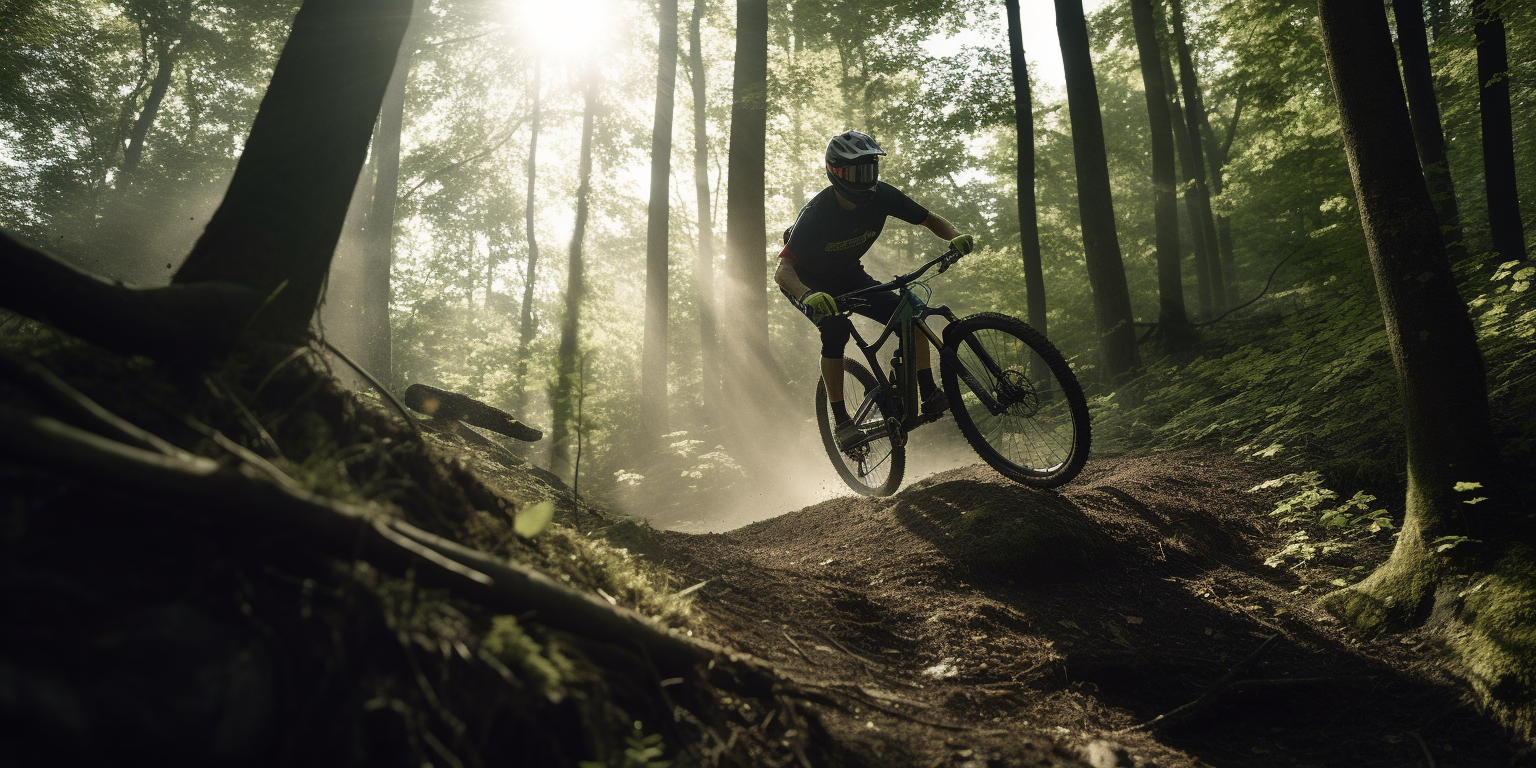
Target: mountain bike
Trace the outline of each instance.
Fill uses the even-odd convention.
[[[819,380],[815,399],[817,423],[824,447],[842,479],[858,494],[887,497],[899,487],[905,470],[905,447],[909,432],[944,415],[921,416],[915,365],[908,365],[919,333],[937,349],[942,386],[959,430],[980,457],[1003,476],[1026,485],[1043,488],[1056,487],[1073,479],[1086,463],[1091,435],[1086,401],[1078,381],[1060,352],[1038,331],[1017,318],[989,311],[958,318],[947,306],[929,306],[932,291],[923,275],[936,266],[940,275],[962,257],[952,249],[911,273],[834,298],[841,315],[868,304],[866,294],[898,290],[899,305],[875,342],[867,344],[855,328],[852,335],[865,361],[844,357],[844,395],[860,434],[841,447],[836,442],[825,382]],[[891,338],[896,340],[888,373],[879,362],[878,352]],[[924,321],[936,315],[948,320],[940,338]]]

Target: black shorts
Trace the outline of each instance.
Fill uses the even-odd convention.
[[[840,359],[851,335],[852,323],[846,316],[838,315],[819,318],[795,298],[784,292],[794,305],[798,309],[817,326],[821,339],[821,354],[823,358]],[[865,306],[854,308],[852,312],[871,319],[883,325],[889,321],[899,305],[899,296],[895,291],[869,293],[860,297]],[[828,281],[805,282],[808,289],[829,293],[835,297],[861,289],[882,284],[862,270]]]

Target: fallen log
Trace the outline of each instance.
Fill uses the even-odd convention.
[[[405,523],[379,504],[352,505],[310,493],[288,478],[245,462],[230,466],[178,450],[169,455],[125,444],[44,416],[0,405],[0,454],[20,463],[44,465],[95,481],[148,492],[179,503],[165,505],[170,510],[221,515],[234,530],[291,530],[283,541],[306,541],[332,558],[365,560],[392,576],[412,575],[423,586],[444,589],[498,612],[527,615],[540,624],[594,640],[641,648],[663,673],[696,676],[702,663],[729,658],[749,677],[774,676],[763,663],[662,627],[648,617],[562,585],[542,573],[463,546]]]
[[[404,403],[413,410],[443,420],[458,421],[527,442],[534,442],[543,438],[542,431],[532,428],[506,412],[460,394],[420,384],[412,384],[404,393]]]

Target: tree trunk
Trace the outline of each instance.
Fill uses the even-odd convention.
[[[131,176],[136,169],[149,131],[157,116],[158,110],[167,92],[174,69],[178,47],[166,42],[163,48],[157,51],[157,70],[140,113],[131,130],[121,167],[124,178]]]
[[[1162,55],[1162,65],[1170,113],[1170,119],[1177,146],[1187,218],[1190,226],[1194,255],[1197,295],[1201,316],[1213,317],[1215,304],[1211,282],[1210,262],[1217,257],[1216,244],[1206,241],[1204,228],[1200,224],[1200,208],[1194,192],[1197,160],[1191,145],[1187,123],[1174,86],[1177,82],[1168,58]]]
[[[765,202],[766,100],[768,11],[766,0],[737,0],[737,29],[727,179],[727,266],[726,305],[732,307],[732,342],[726,346],[731,359],[725,371],[737,399],[754,383],[761,384],[759,373],[772,368],[768,342],[766,285],[767,277]]]
[[[707,93],[701,43],[701,22],[705,9],[705,0],[695,0],[689,30],[689,69],[693,100],[694,170],[697,211],[698,246],[694,272],[695,298],[700,322],[702,399],[706,413],[713,413],[718,404],[719,372],[719,352],[715,290],[714,237],[711,215],[711,195],[708,172]]]
[[[1022,259],[1025,282],[1028,323],[1042,334],[1047,334],[1046,302],[1039,234],[1036,188],[1036,164],[1031,86],[1022,41],[1022,31],[1018,0],[1005,0],[1007,18],[1016,125],[1018,210]]]
[[[669,213],[672,134],[678,49],[677,33],[678,15],[677,0],[660,0],[658,12],[659,27],[657,81],[651,148],[651,170],[647,233],[647,257],[641,393],[641,442],[647,449],[658,446],[659,436],[668,432],[668,385]]]
[[[1159,293],[1159,327],[1169,350],[1179,350],[1188,346],[1192,332],[1185,306],[1182,283],[1172,122],[1151,0],[1130,0],[1150,123],[1152,173]]]
[[[1244,90],[1240,87],[1234,100],[1233,113],[1223,140],[1219,141],[1210,124],[1208,112],[1201,115],[1201,127],[1210,167],[1210,190],[1213,197],[1219,198],[1223,194],[1225,166],[1230,156],[1230,151],[1241,116],[1244,100]],[[1232,235],[1230,218],[1223,214],[1214,215],[1217,237],[1216,250],[1221,260],[1228,304],[1233,306],[1239,302],[1235,277],[1235,251]]]
[[[1327,595],[1323,606],[1358,629],[1372,630],[1424,620],[1438,579],[1459,572],[1452,565],[1478,547],[1466,542],[1442,554],[1435,551],[1436,540],[1444,536],[1479,535],[1490,506],[1468,507],[1456,484],[1475,481],[1491,487],[1498,466],[1489,418],[1483,363],[1465,304],[1460,300],[1426,184],[1416,162],[1416,150],[1383,7],[1354,0],[1319,0],[1323,42],[1341,119],[1341,126],[1402,397],[1408,449],[1408,487],[1404,523],[1390,559],[1358,585]]]
[[[1472,0],[1472,11],[1475,21],[1474,31],[1477,41],[1479,97],[1484,165],[1490,234],[1499,262],[1524,260],[1527,256],[1517,190],[1505,28],[1497,9],[1487,0]]]
[[[390,320],[391,280],[397,199],[399,195],[399,175],[406,89],[416,39],[420,31],[421,8],[413,8],[411,21],[403,38],[380,112],[373,148],[375,174],[372,201],[365,226],[362,253],[362,300],[359,304],[356,321],[362,330],[363,341],[359,363],[382,381],[392,382],[392,332]]]
[[[1420,0],[1393,0],[1392,5],[1397,28],[1398,42],[1411,125],[1420,160],[1452,262],[1464,259],[1467,255],[1453,180],[1449,168],[1438,102],[1435,92],[1423,10]]]
[[[1081,0],[1055,0],[1058,32],[1063,57],[1073,142],[1084,250],[1107,383],[1113,385],[1125,382],[1140,366],[1131,305],[1116,229],[1099,102]]]
[[[557,376],[553,386],[550,470],[563,477],[570,478],[573,470],[569,454],[569,442],[575,410],[573,392],[579,354],[579,313],[584,290],[583,242],[588,215],[591,184],[592,148],[597,96],[597,72],[589,71],[584,74],[583,101],[584,107],[578,173],[578,183],[573,234],[571,240],[564,313],[558,350]]]
[[[175,285],[226,280],[270,298],[250,330],[263,337],[295,341],[305,338],[341,231],[355,182],[366,158],[369,141],[411,13],[411,0],[307,0],[300,8],[224,198],[191,253],[172,280]]]
[[[1199,127],[1205,120],[1205,111],[1196,73],[1185,32],[1182,0],[1169,0],[1175,45],[1180,67],[1179,79],[1184,99],[1184,109],[1195,181],[1192,193],[1199,215],[1197,222],[1207,246],[1207,266],[1210,276],[1213,310],[1220,312],[1229,304],[1218,238],[1211,205],[1204,147]]]
[[[537,152],[541,115],[541,61],[535,57],[532,90],[532,105],[530,139],[526,166],[525,231],[527,246],[527,260],[524,275],[524,289],[521,310],[515,379],[514,412],[521,417],[526,407],[526,382],[529,352],[535,329],[533,306],[538,262],[538,250],[535,225],[536,203]]]

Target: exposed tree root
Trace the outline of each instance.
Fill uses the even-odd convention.
[[[755,660],[670,632],[643,616],[563,586],[539,572],[499,560],[395,519],[382,507],[346,504],[310,493],[270,467],[243,461],[231,467],[174,449],[168,454],[130,446],[46,417],[0,407],[0,450],[18,461],[58,467],[102,481],[174,497],[229,516],[227,522],[246,529],[286,528],[295,532],[290,540],[308,541],[334,557],[364,559],[397,576],[412,573],[423,586],[446,589],[498,612],[536,615],[540,623],[595,640],[642,648],[662,672],[695,675],[697,665],[718,658],[732,660],[748,675],[773,675],[769,669]]]

